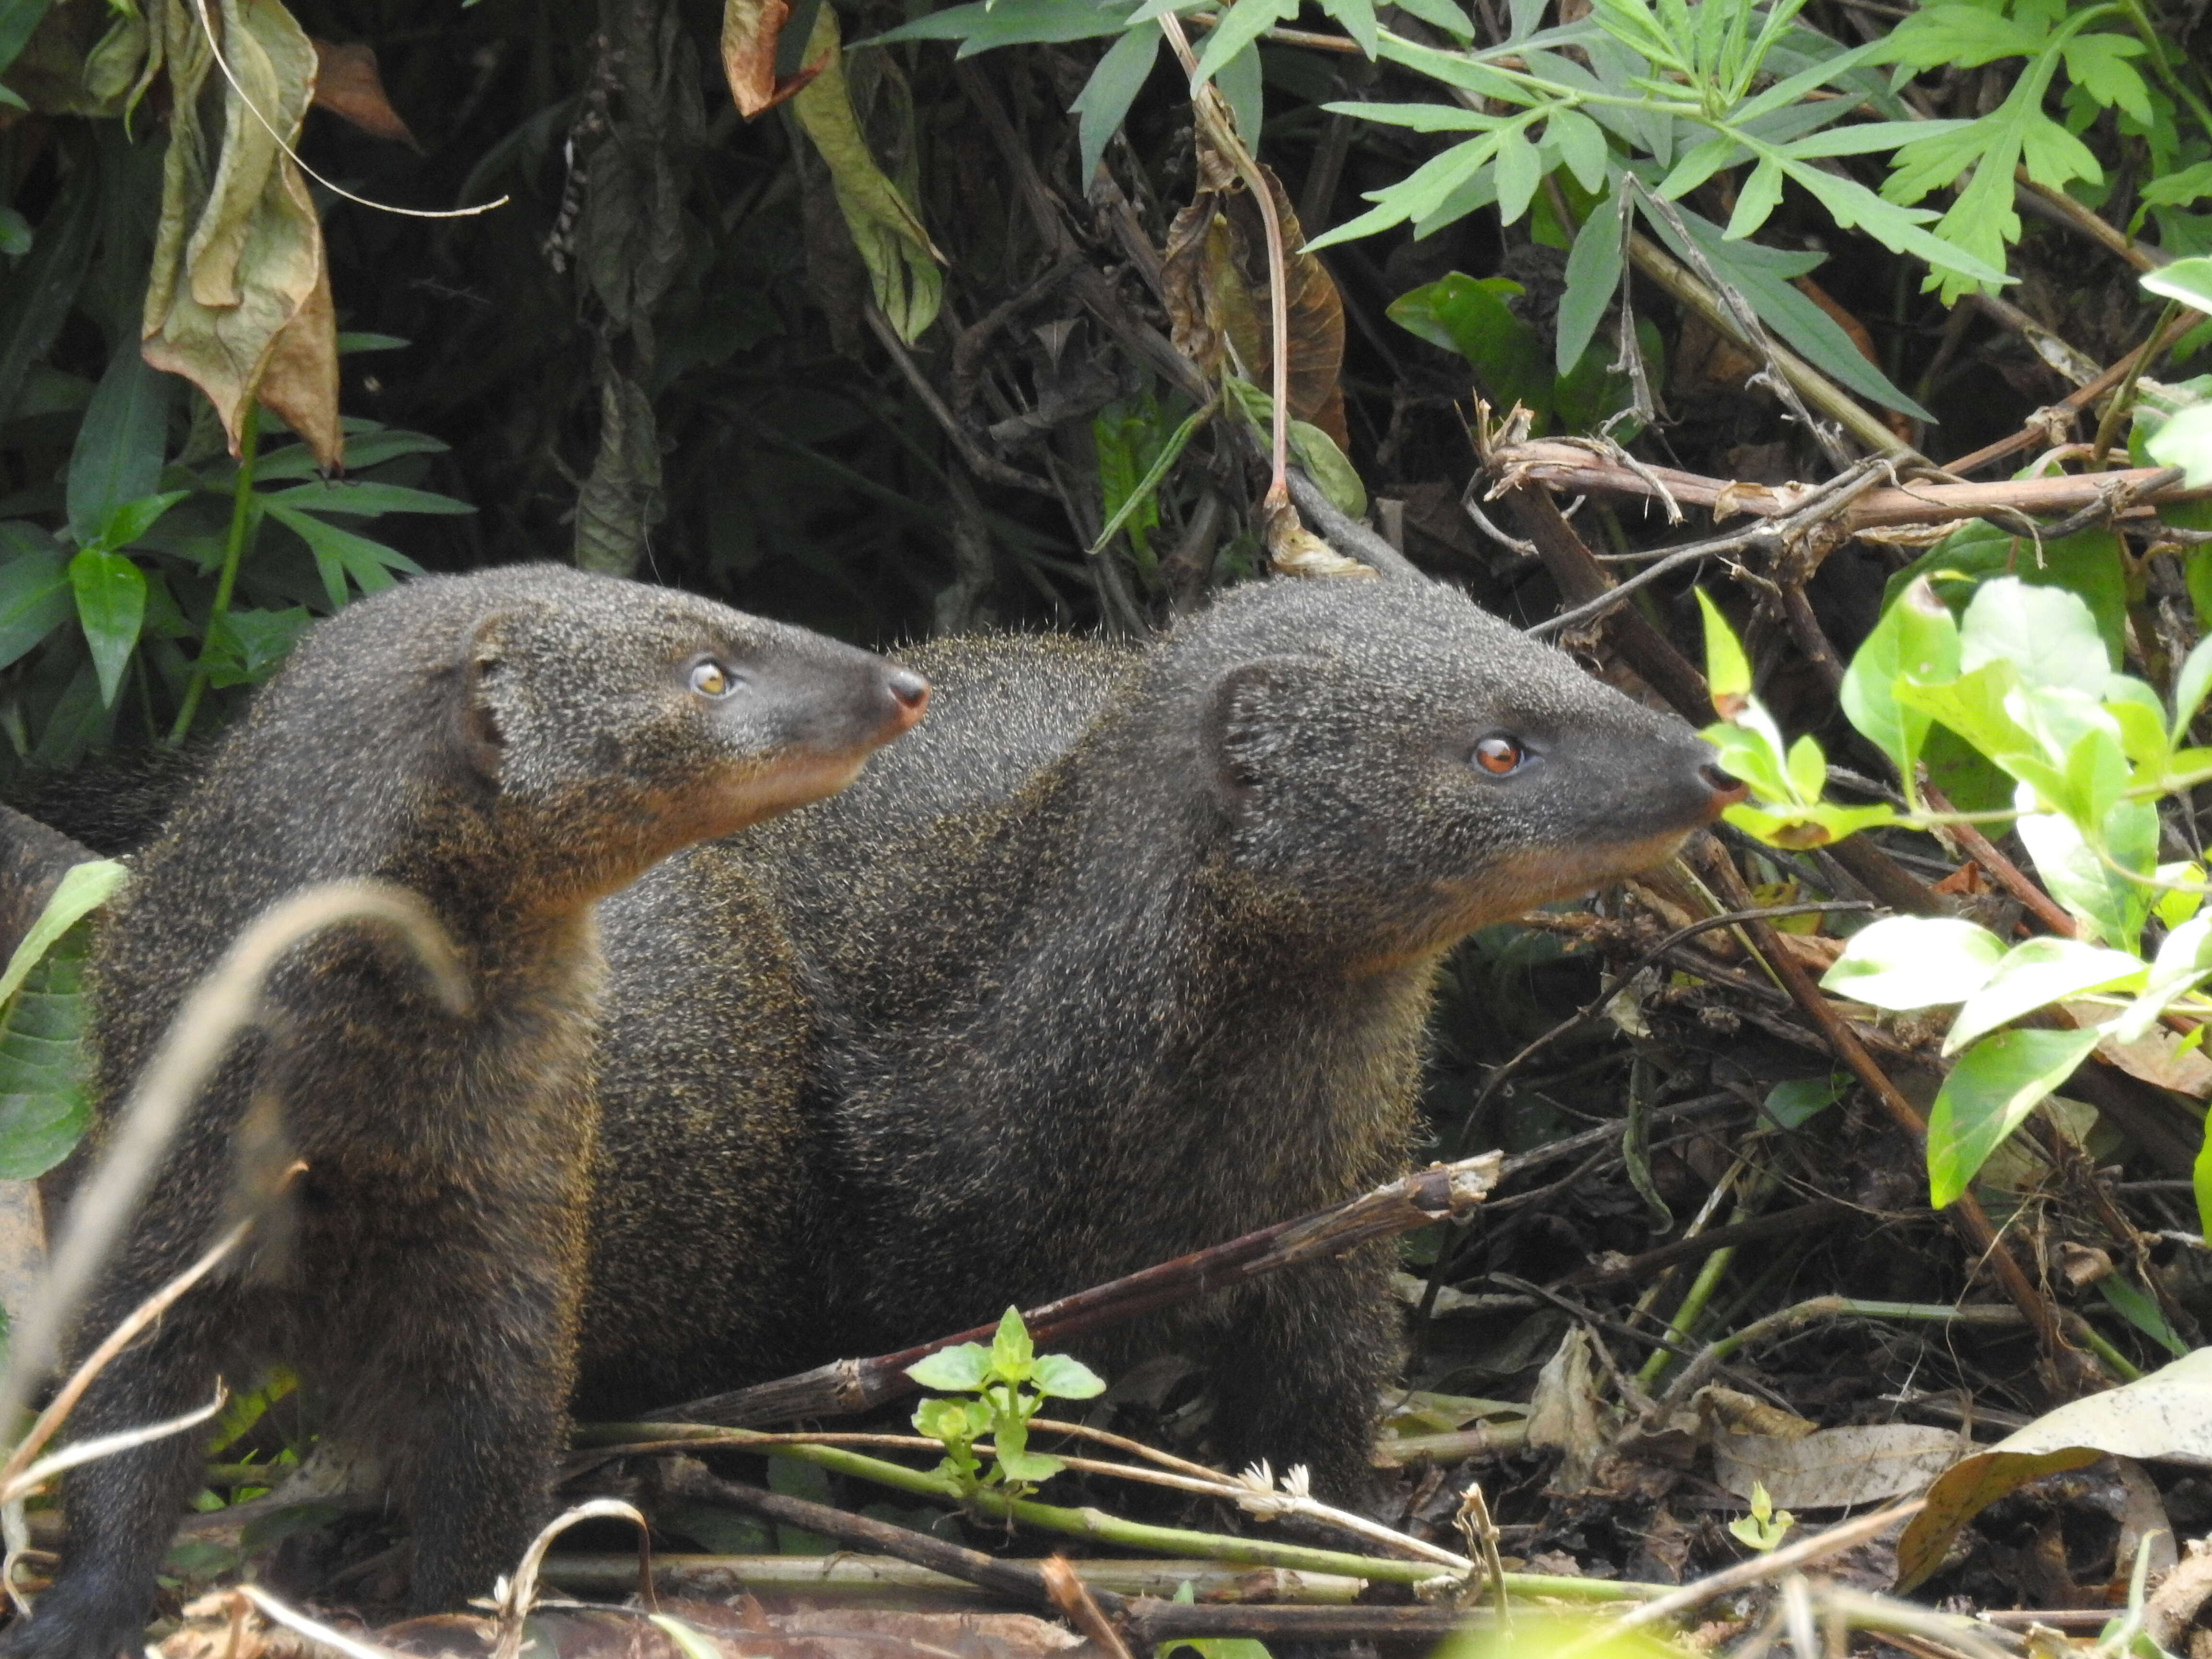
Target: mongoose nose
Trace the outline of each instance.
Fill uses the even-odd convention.
[[[1747,787],[1743,782],[1727,775],[1715,763],[1708,762],[1700,766],[1699,775],[1713,795],[1710,811],[1716,818],[1725,807],[1744,801],[1748,796]]]
[[[930,684],[922,676],[909,670],[899,669],[891,672],[886,678],[886,684],[898,707],[897,718],[902,730],[909,727],[921,719],[926,709],[930,694]]]

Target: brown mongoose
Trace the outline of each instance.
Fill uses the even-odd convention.
[[[1424,1020],[1442,952],[1473,929],[1656,863],[1741,793],[1687,726],[1637,705],[1443,586],[1419,580],[1258,583],[1232,590],[1148,651],[1015,638],[945,641],[905,655],[938,686],[932,721],[843,795],[726,842],[691,849],[603,908],[612,975],[582,1410],[709,1392],[837,1354],[879,1352],[964,1327],[1352,1195],[1401,1171],[1412,1145]],[[1191,1350],[1210,1371],[1224,1455],[1310,1465],[1324,1488],[1355,1489],[1400,1338],[1379,1248],[1200,1304],[1100,1346],[1109,1369],[1163,1346]],[[784,1200],[782,1141],[806,1137],[813,1173],[794,1203]]]
[[[338,1421],[379,1452],[414,1523],[413,1605],[428,1611],[489,1592],[542,1522],[573,1378],[601,961],[590,908],[669,852],[819,797],[848,783],[872,750],[915,723],[928,692],[920,676],[864,652],[687,595],[549,566],[412,581],[319,624],[227,738],[141,865],[95,949],[93,1034],[95,1105],[118,1101],[186,991],[255,915],[309,883],[374,877],[419,893],[450,933],[475,1002],[459,1018],[432,1000],[419,968],[363,929],[332,929],[287,957],[267,988],[272,1018],[236,1048],[200,1098],[81,1326],[88,1343],[206,1246],[229,1198],[234,1133],[252,1095],[279,1101],[290,1146],[302,1161],[287,1259],[191,1292],[97,1379],[70,1425],[83,1437],[173,1417],[274,1358],[328,1392]],[[58,1580],[6,1641],[10,1653],[100,1659],[138,1648],[159,1564],[196,1477],[199,1437],[185,1432],[84,1466],[64,1484],[70,1546]]]

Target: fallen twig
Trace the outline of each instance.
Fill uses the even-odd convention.
[[[1437,1220],[1462,1218],[1494,1188],[1503,1158],[1494,1152],[1417,1172],[1344,1204],[1216,1245],[1024,1312],[1024,1322],[1037,1343],[1063,1341],[1302,1262],[1338,1255],[1362,1243],[1396,1236]],[[905,1370],[929,1354],[964,1341],[988,1341],[996,1326],[956,1333],[889,1356],[842,1360],[799,1375],[653,1411],[644,1420],[745,1425],[787,1419],[853,1414],[918,1390]]]

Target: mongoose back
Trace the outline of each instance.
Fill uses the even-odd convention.
[[[907,654],[939,687],[932,722],[844,795],[726,843],[695,849],[604,908],[615,987],[604,1091],[608,1141],[585,1340],[587,1391],[699,1393],[834,1354],[884,1352],[1352,1196],[1406,1167],[1431,976],[1443,951],[1473,929],[1658,862],[1739,793],[1689,728],[1637,705],[1440,585],[1406,580],[1259,583],[1231,591],[1146,652],[1012,638],[947,641]],[[1209,1370],[1225,1454],[1304,1463],[1340,1492],[1358,1484],[1378,1399],[1400,1351],[1381,1249],[1197,1304],[1101,1346],[1109,1367],[1164,1345],[1191,1350]],[[685,999],[657,931],[672,915],[689,918],[684,949],[782,926],[774,1006],[711,988]],[[704,1066],[716,1034],[808,1079],[803,1100]],[[814,1170],[796,1206],[750,1171],[789,1165],[769,1148],[805,1137]],[[673,1087],[720,1133],[694,1140],[658,1106]],[[717,1163],[659,1184],[702,1146]]]
[[[377,1450],[414,1522],[413,1605],[434,1610],[489,1591],[542,1521],[573,1381],[586,1176],[596,1132],[592,1075],[602,964],[590,907],[663,856],[842,787],[875,747],[913,725],[928,693],[920,676],[865,653],[691,596],[546,566],[410,582],[319,625],[223,744],[144,859],[97,945],[93,981],[95,1107],[118,1102],[191,985],[269,903],[319,880],[374,877],[420,894],[453,937],[474,998],[460,1017],[434,1001],[418,967],[366,929],[335,928],[288,955],[270,980],[265,1026],[240,1042],[203,1093],[84,1320],[82,1347],[207,1246],[230,1198],[234,1134],[252,1098],[276,1101],[290,1149],[303,1163],[284,1259],[194,1290],[100,1376],[72,1418],[81,1437],[161,1420],[204,1403],[240,1363],[281,1358],[330,1395],[337,1422]],[[85,1466],[67,1478],[70,1548],[58,1581],[6,1642],[13,1653],[100,1659],[137,1648],[159,1563],[195,1480],[198,1437],[185,1432]]]

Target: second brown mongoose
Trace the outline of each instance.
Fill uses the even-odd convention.
[[[591,907],[665,854],[842,787],[876,747],[914,725],[928,694],[921,677],[864,652],[688,595],[547,566],[412,581],[320,623],[222,744],[141,864],[96,945],[93,979],[95,1109],[123,1097],[185,994],[256,915],[307,884],[371,877],[418,893],[452,936],[474,1004],[458,1017],[432,997],[419,966],[363,927],[331,929],[286,957],[267,986],[268,1019],[235,1048],[199,1098],[82,1322],[81,1349],[208,1246],[231,1198],[234,1138],[251,1101],[273,1098],[304,1172],[295,1187],[286,1259],[195,1288],[96,1379],[70,1425],[82,1438],[178,1416],[272,1358],[293,1364],[383,1460],[414,1525],[413,1606],[430,1611],[490,1591],[544,1520],[573,1379],[587,1173],[596,1133],[592,1074],[602,967]],[[102,1659],[138,1649],[159,1565],[198,1476],[199,1436],[187,1431],[84,1465],[65,1480],[69,1547],[58,1579],[4,1642],[14,1654]]]
[[[692,849],[604,908],[612,974],[582,1408],[618,1411],[729,1387],[837,1355],[885,1352],[1346,1199],[1402,1171],[1413,1142],[1425,1018],[1442,953],[1472,930],[1655,864],[1741,793],[1688,726],[1643,708],[1437,583],[1405,580],[1258,583],[1232,590],[1148,650],[1022,637],[944,641],[905,655],[939,687],[932,721],[841,797],[728,842]],[[1092,1350],[1109,1370],[1167,1346],[1202,1360],[1218,1401],[1214,1435],[1226,1457],[1309,1464],[1323,1490],[1356,1490],[1401,1329],[1385,1287],[1389,1251],[1375,1248],[1159,1316]]]

